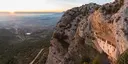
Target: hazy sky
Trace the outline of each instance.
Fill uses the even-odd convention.
[[[0,0],[0,11],[8,11],[12,12],[15,11],[63,11],[76,6],[80,6],[80,5],[88,3],[93,2],[100,4],[103,4],[107,2],[111,2],[114,0]]]

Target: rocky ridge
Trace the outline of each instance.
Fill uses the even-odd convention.
[[[86,57],[89,53],[92,57],[96,56],[94,55],[99,53],[103,53],[107,54],[108,58],[109,58],[111,63],[116,64],[116,60],[117,60],[119,55],[121,55],[124,51],[128,49],[128,9],[128,1],[126,0],[116,0],[116,1],[102,5],[100,5],[93,3],[82,5],[83,6],[73,8],[65,12],[61,19],[57,24],[51,40],[50,48],[48,58],[46,64],[81,64],[81,60]],[[96,50],[91,49],[95,54],[93,54],[91,55],[90,48],[91,47],[95,49]],[[87,53],[88,50],[88,54]],[[96,52],[97,51],[99,52]]]

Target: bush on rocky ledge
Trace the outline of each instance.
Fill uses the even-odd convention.
[[[122,54],[121,55],[118,59],[117,63],[120,64],[128,64],[128,50],[127,50]]]

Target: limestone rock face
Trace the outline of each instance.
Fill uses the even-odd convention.
[[[87,52],[90,48],[88,47],[92,47],[97,50],[93,50],[94,51],[98,50],[98,52],[107,54],[107,55],[111,61],[116,61],[119,55],[123,53],[127,48],[128,50],[128,1],[126,0],[117,0],[114,2],[105,4],[101,6],[94,3],[86,4],[82,6],[78,7],[76,7],[65,12],[61,19],[57,24],[51,40],[51,45],[50,45],[48,58],[46,64],[81,64],[81,60],[86,56],[88,55]],[[96,55],[94,54],[88,53],[93,57],[94,56]]]

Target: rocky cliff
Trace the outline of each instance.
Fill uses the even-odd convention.
[[[102,5],[100,5],[93,3],[82,5],[83,6],[73,8],[65,12],[60,21],[57,23],[56,28],[53,34],[53,36],[51,40],[50,48],[48,58],[46,64],[82,64],[82,62],[84,58],[88,58],[83,61],[89,62],[98,54],[106,53],[108,59],[110,59],[109,63],[110,62],[115,64],[117,63],[115,63],[118,58],[118,56],[122,54],[128,47],[128,7],[128,0],[116,0],[116,1]],[[104,64],[106,63],[101,63]],[[91,59],[89,60],[87,59]]]

